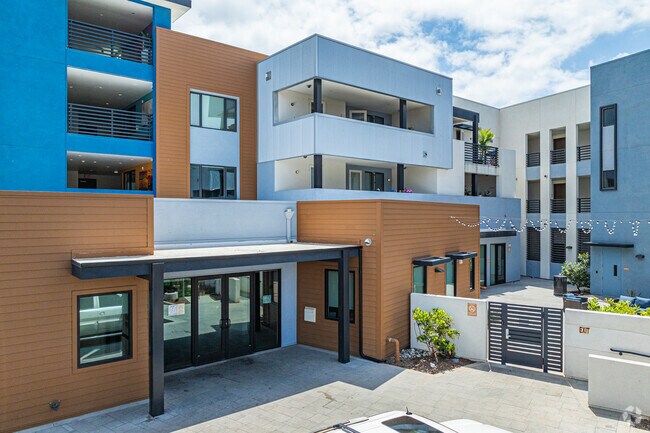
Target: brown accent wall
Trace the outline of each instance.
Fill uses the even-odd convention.
[[[355,201],[298,202],[298,240],[304,242],[324,242],[362,245],[365,239],[372,238],[372,246],[363,248],[362,264],[363,270],[363,320],[364,354],[382,359],[392,354],[394,348],[386,343],[386,337],[398,338],[403,347],[409,345],[410,294],[412,290],[412,260],[420,257],[439,256],[458,251],[479,251],[480,235],[478,228],[462,227],[448,217],[452,215],[468,220],[479,219],[479,206],[390,200],[361,200]],[[298,267],[298,342],[334,350],[337,343],[336,323],[324,320],[324,269],[333,264],[319,263],[300,263]],[[457,268],[457,296],[480,298],[478,284],[479,274],[477,265],[475,275],[475,291],[469,292],[469,263],[465,261]],[[436,273],[429,267],[427,277],[428,293],[444,294],[445,273]],[[305,306],[317,307],[317,322],[313,324],[302,321],[302,312]],[[358,320],[351,329],[352,353],[357,353]]]
[[[147,196],[50,193],[24,193],[0,192],[0,317],[0,432],[13,431],[145,398],[148,394],[148,333],[147,314],[148,286],[146,281],[134,277],[83,281],[71,276],[70,265],[72,257],[151,254],[153,250],[153,199]],[[133,290],[133,356],[130,360],[80,369],[76,369],[76,295],[117,289]],[[60,409],[56,412],[49,408],[48,402],[61,399]]]
[[[190,193],[189,181],[190,177],[189,102],[191,89],[233,96],[240,98],[238,126],[240,133],[240,198],[253,201],[257,196],[257,99],[256,90],[257,62],[267,57],[258,53],[165,29],[158,28],[156,42],[156,179],[157,197],[188,198]]]

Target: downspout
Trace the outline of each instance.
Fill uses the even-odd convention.
[[[292,237],[291,222],[293,217],[295,213],[293,209],[289,208],[284,211],[284,215],[286,219],[286,240],[287,244],[292,242]]]
[[[359,285],[358,295],[359,301],[359,335],[358,339],[359,343],[359,354],[361,358],[375,362],[380,363],[384,363],[387,361],[378,359],[365,355],[363,351],[363,304],[362,299],[363,287],[362,280],[363,282],[362,274],[363,276],[362,260],[362,256],[363,248],[360,248],[359,251],[358,261]]]

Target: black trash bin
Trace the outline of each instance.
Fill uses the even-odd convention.
[[[567,293],[567,277],[565,276],[559,275],[555,275],[554,278],[554,295],[557,296],[562,296],[562,295]]]

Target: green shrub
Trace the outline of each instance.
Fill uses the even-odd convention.
[[[637,306],[630,305],[630,301],[620,301],[610,298],[605,298],[606,305],[601,305],[597,298],[591,298],[588,302],[588,310],[595,311],[614,313],[618,314],[637,315],[648,317],[650,317],[650,309],[642,310]]]
[[[590,257],[588,253],[583,253],[578,255],[578,259],[577,262],[565,262],[562,267],[561,275],[566,276],[569,283],[575,286],[580,293],[582,288],[589,288],[590,284]]]
[[[456,345],[450,341],[460,335],[460,332],[452,327],[453,323],[452,317],[447,314],[443,309],[434,309],[430,311],[426,311],[416,308],[413,312],[413,318],[418,328],[417,341],[425,344],[430,353],[438,363],[438,357],[448,358],[455,357]]]

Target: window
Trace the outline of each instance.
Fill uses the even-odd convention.
[[[617,190],[617,107],[615,104],[609,106],[601,107],[600,112],[600,119],[601,123],[600,132],[601,182],[601,190]]]
[[[362,174],[361,170],[350,170],[348,174],[349,177],[348,182],[348,189],[353,190],[362,190],[362,184],[361,180],[362,178]]]
[[[551,263],[562,264],[566,261],[566,230],[563,234],[558,228],[551,228]]]
[[[234,99],[211,95],[192,92],[190,95],[190,124],[193,126],[230,131],[237,131],[237,101]]]
[[[326,301],[326,319],[337,320],[339,316],[338,314],[339,310],[338,305],[338,270],[326,270],[325,273]],[[355,311],[354,303],[355,295],[355,284],[354,272],[350,271],[349,274],[349,281],[350,289],[349,294],[350,316],[350,323],[354,323]]]
[[[456,296],[456,286],[455,282],[456,276],[455,274],[456,270],[455,261],[453,260],[446,264],[446,288],[445,292],[446,296]]]
[[[131,291],[121,292],[92,295],[85,295],[77,297],[78,325],[78,364],[80,368],[103,363],[131,358]]]
[[[413,266],[413,293],[426,294],[426,267],[422,266]]]
[[[236,167],[222,167],[192,164],[190,168],[190,180],[191,198],[198,198],[237,199],[236,184]]]
[[[471,258],[469,262],[469,269],[470,275],[469,290],[471,291],[475,290],[475,272],[474,268],[475,260],[474,258]]]
[[[578,229],[577,236],[577,246],[578,254],[590,253],[590,247],[586,243],[591,241],[590,232],[585,233],[585,231],[581,229]]]
[[[539,231],[534,227],[526,227],[527,239],[527,260],[534,261],[540,261],[541,253],[541,235]]]

